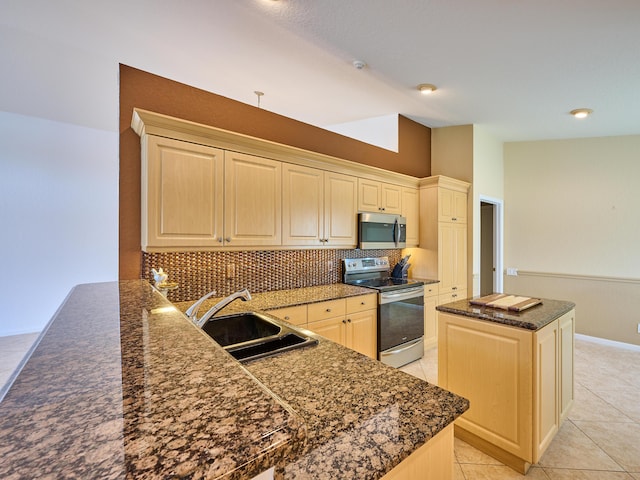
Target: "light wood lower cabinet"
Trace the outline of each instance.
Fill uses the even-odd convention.
[[[456,421],[456,435],[522,473],[539,460],[559,429],[561,423],[566,417],[573,401],[573,337],[575,314],[574,309],[539,330],[533,331],[446,313],[438,312],[438,382],[440,386],[469,399],[471,408]]]
[[[445,480],[451,480],[454,476],[454,425],[450,424],[408,457],[382,478],[382,480],[420,480],[424,479]]]
[[[424,348],[431,348],[437,346],[437,316],[436,307],[438,304],[438,288],[437,284],[427,284],[424,288]]]
[[[335,342],[375,359],[377,358],[377,294],[363,295],[270,310],[269,313],[290,323],[304,327]]]

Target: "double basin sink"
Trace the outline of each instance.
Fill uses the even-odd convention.
[[[201,329],[212,338],[235,358],[243,363],[256,359],[307,346],[318,344],[317,340],[272,318],[257,312],[246,312],[242,313],[212,317]]]

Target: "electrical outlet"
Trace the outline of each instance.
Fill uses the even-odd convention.
[[[235,264],[228,264],[226,268],[226,277],[230,279],[235,277]]]
[[[637,331],[640,335],[640,323],[638,323],[637,327]]]
[[[327,267],[329,271],[333,270],[334,266],[334,262],[332,260],[328,260],[330,261],[327,261]]]
[[[517,276],[518,274],[518,270],[517,268],[509,267],[506,270],[506,274],[509,276]]]

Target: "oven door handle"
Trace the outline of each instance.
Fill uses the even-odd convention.
[[[404,344],[402,344],[401,348],[396,349],[396,350],[380,352],[380,357],[385,356],[396,355],[410,349],[415,347],[416,345],[422,341],[423,341],[423,337],[419,338],[411,341]]]
[[[424,287],[420,286],[419,288],[415,288],[403,289],[399,291],[393,292],[386,292],[380,293],[380,304],[384,304],[389,303],[396,301],[409,299],[424,296]]]

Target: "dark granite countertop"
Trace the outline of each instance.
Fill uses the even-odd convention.
[[[248,478],[275,465],[277,478],[379,478],[466,410],[469,401],[319,337],[318,345],[241,365],[187,319],[145,281],[130,281],[76,286],[38,340],[36,348],[0,404],[0,478],[218,478],[233,479]]]
[[[508,311],[500,308],[482,307],[470,304],[471,297],[461,300],[437,306],[436,309],[440,311],[464,316],[468,317],[535,331],[545,326],[569,311],[576,307],[574,302],[548,299],[542,299],[542,303],[521,312]]]

